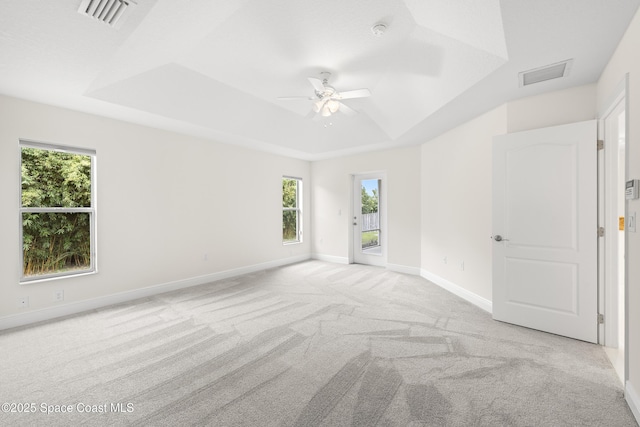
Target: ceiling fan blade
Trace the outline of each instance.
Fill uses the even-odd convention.
[[[308,76],[308,80],[314,88],[316,92],[324,92],[325,89],[323,84],[321,80],[317,78],[309,77]]]
[[[347,115],[356,115],[357,113],[357,111],[349,107],[345,104],[344,103],[340,103],[339,110],[337,110]]]
[[[292,96],[288,97],[277,97],[278,100],[311,100],[316,99],[308,96],[307,96]]]
[[[363,88],[365,89],[359,89],[342,92],[335,96],[339,99],[347,99],[358,98],[367,97],[371,96],[371,93],[369,89]]]

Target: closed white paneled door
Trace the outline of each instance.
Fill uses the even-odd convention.
[[[598,241],[597,218],[597,129],[595,120],[499,136],[494,138],[493,153],[493,319],[595,343],[597,339],[597,247]]]

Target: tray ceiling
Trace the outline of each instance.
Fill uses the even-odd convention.
[[[639,0],[482,0],[323,0],[283,0],[277,1],[245,0],[188,1],[184,0],[138,0],[115,29],[77,12],[81,0],[46,2],[3,0],[0,29],[0,93],[80,110],[170,130],[310,160],[424,142],[451,127],[509,100],[596,81],[638,6]],[[332,72],[330,84],[340,91],[369,87],[372,97],[343,101],[359,113],[353,117],[338,113],[329,117],[312,119],[310,100],[282,101],[280,96],[314,96],[308,77],[319,77],[321,71]],[[566,76],[521,88],[517,73],[573,58],[571,72]],[[383,35],[375,35],[370,28],[381,22],[388,27]]]

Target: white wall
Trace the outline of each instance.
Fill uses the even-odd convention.
[[[310,257],[310,198],[306,197],[304,203],[304,243],[284,246],[281,239],[281,176],[286,175],[299,177],[310,188],[310,163],[264,153],[12,98],[0,96],[0,247],[0,324],[3,317],[51,309],[56,313],[64,313],[64,307],[120,293],[136,295],[135,291],[147,287],[186,280],[192,283],[217,277],[216,273],[282,263]],[[20,168],[18,143],[21,138],[64,145],[97,149],[98,274],[20,285],[18,214]],[[64,290],[64,303],[53,303],[53,290]],[[29,309],[18,309],[17,298],[29,296]]]
[[[596,84],[590,84],[521,99],[508,103],[507,121],[507,132],[510,133],[577,122],[588,120],[596,118]]]
[[[640,54],[640,10],[633,19],[618,47],[599,79],[597,87],[597,99],[599,111],[606,108],[615,92],[618,85],[628,73],[629,84],[627,96],[627,139],[628,149],[627,156],[628,162],[627,179],[640,179]],[[628,340],[628,380],[626,386],[626,397],[636,417],[640,423],[640,261],[640,233],[627,233],[627,239],[628,245],[626,254],[627,264],[627,304],[628,322],[627,326]],[[640,199],[627,202],[628,211],[640,214]]]
[[[349,257],[349,230],[353,227],[350,214],[352,187],[350,176],[354,174],[385,171],[387,180],[387,215],[388,237],[387,260],[389,267],[415,273],[419,271],[420,255],[420,170],[419,147],[415,146],[314,162],[312,166],[312,204],[313,208],[312,225],[313,244],[312,251],[315,257],[346,263]]]
[[[461,287],[487,300],[491,300],[491,215],[492,139],[494,135],[506,133],[506,105],[489,112],[422,145],[422,169],[421,268]]]

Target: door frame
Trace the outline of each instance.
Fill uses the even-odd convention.
[[[605,121],[622,102],[624,106],[625,122],[625,181],[629,179],[628,171],[629,167],[629,149],[628,145],[629,121],[628,72],[622,80],[618,83],[604,109],[599,114],[598,139],[604,141],[606,147],[598,153],[598,178],[599,182],[598,209],[598,227],[605,227],[605,239],[607,235],[607,226],[611,229],[611,222],[606,225],[607,213],[611,211],[609,192],[616,190],[610,179],[611,173],[608,169],[613,152],[617,153],[617,139],[615,143],[615,147],[611,147],[613,141],[607,141]],[[616,320],[607,322],[607,318],[617,317],[619,311],[609,303],[620,291],[624,298],[624,317],[623,322],[625,331],[622,344],[624,349],[623,355],[624,361],[622,377],[624,384],[628,379],[629,364],[628,351],[628,331],[629,327],[628,306],[628,262],[624,261],[624,274],[623,289],[617,289],[618,284],[612,284],[606,279],[610,278],[606,270],[614,261],[606,249],[608,245],[600,241],[598,266],[599,272],[599,312],[603,314],[606,323],[599,325],[599,344],[604,346],[614,341],[607,338],[613,334],[618,334],[618,326]],[[628,253],[628,231],[625,226],[625,254]],[[628,218],[628,204],[625,200],[624,217]]]
[[[365,179],[377,179],[381,180],[379,198],[380,225],[381,229],[380,233],[382,254],[379,262],[368,264],[386,267],[387,263],[388,242],[387,211],[387,189],[388,185],[386,171],[371,171],[367,172],[353,173],[349,175],[350,189],[349,193],[350,197],[350,204],[349,231],[348,235],[349,245],[349,250],[348,263],[351,264],[355,263],[355,253],[358,249],[355,244],[355,231],[358,227],[353,225],[354,219],[356,215],[355,196],[355,183],[356,179],[362,180]]]

